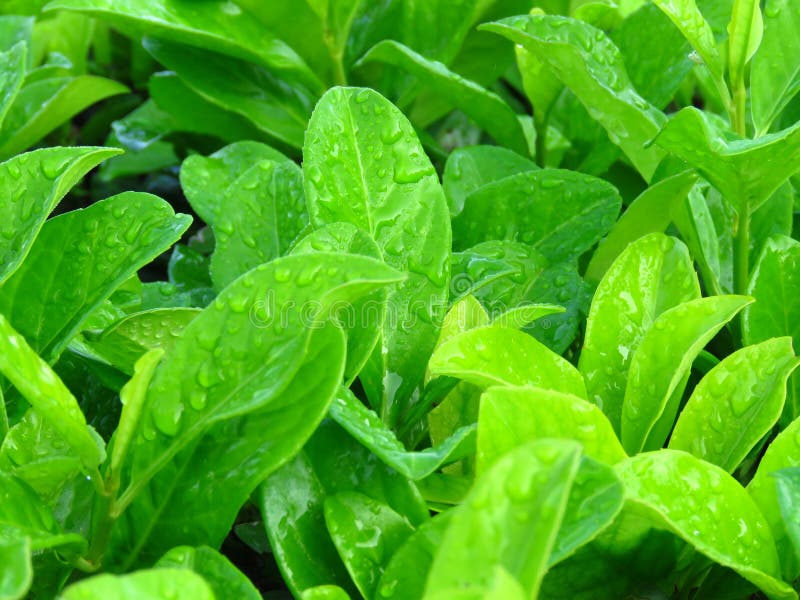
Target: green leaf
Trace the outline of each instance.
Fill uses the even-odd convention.
[[[615,187],[600,179],[572,171],[549,169],[521,173],[484,186],[467,197],[463,211],[453,219],[454,248],[464,249],[482,242],[501,239],[519,241],[532,246],[553,262],[566,261],[578,256],[596,243],[613,225],[620,210],[621,199]]]
[[[426,596],[438,594],[442,597],[468,588],[474,598],[493,586],[497,567],[503,568],[522,585],[526,597],[536,597],[567,506],[570,490],[580,464],[580,451],[577,443],[557,440],[529,442],[506,454],[478,479],[465,502],[454,511],[432,564],[426,587]]]
[[[800,289],[800,243],[788,237],[776,236],[767,241],[752,272],[748,291],[757,301],[743,311],[742,322],[743,339],[746,344],[753,344],[781,336],[791,336],[794,345],[800,347],[800,329],[798,325],[800,316],[800,304],[797,294]],[[781,426],[785,427],[800,415],[800,378],[795,374],[790,380],[786,404],[780,422]]]
[[[105,458],[105,450],[98,441],[99,436],[90,432],[77,401],[66,387],[45,362],[36,354],[23,337],[12,328],[4,316],[0,316],[0,370],[25,398],[52,427],[65,442],[76,452],[85,468],[91,472],[96,469]]]
[[[759,48],[754,57],[751,72],[751,100],[752,114],[757,136],[767,132],[777,117],[800,90],[800,64],[792,58],[800,47],[800,14],[790,0],[768,0],[765,6],[763,39]]]
[[[730,141],[717,129],[705,114],[697,109],[692,107],[683,109],[670,119],[656,139],[656,143],[696,169],[721,192],[722,196],[742,214],[756,210],[779,188],[782,183],[797,171],[800,158],[800,123],[777,133],[765,135],[755,139],[737,139]]]
[[[410,73],[424,86],[450,102],[481,128],[494,138],[500,144],[522,155],[528,155],[528,144],[521,124],[516,113],[501,97],[472,81],[463,77],[447,68],[443,63],[429,60],[406,46],[392,40],[384,40],[372,47],[359,61],[356,66],[372,62],[380,62],[398,67]]]
[[[714,35],[711,27],[697,7],[695,0],[653,0],[656,5],[664,12],[681,32],[716,80],[722,81],[723,73],[722,61],[718,52]]]
[[[202,577],[188,570],[171,568],[157,568],[123,575],[115,575],[105,574],[92,577],[71,585],[65,589],[59,597],[64,600],[105,600],[112,597],[118,600],[137,600],[143,598],[169,597],[178,600],[214,600],[215,596],[211,588]]]
[[[94,204],[87,208],[66,213],[47,222],[33,245],[25,262],[0,289],[0,310],[43,358],[51,361],[58,357],[85,320],[119,286],[138,270],[172,245],[188,227],[191,221],[189,216],[175,213],[168,203],[150,194],[127,192]]]
[[[212,227],[216,244],[210,267],[212,280],[218,291],[254,267],[286,254],[292,243],[308,222],[304,199],[302,173],[299,167],[284,157],[272,159],[264,158],[253,162],[252,147],[245,143],[229,146],[208,158],[193,156],[184,161],[181,171],[181,181],[190,201]],[[257,153],[266,156],[278,153],[266,147]],[[220,164],[226,165],[229,170],[219,173]]]
[[[744,82],[746,65],[757,51],[762,39],[764,29],[759,0],[734,0],[731,19],[728,25],[728,68],[730,79],[734,86],[737,82]]]
[[[373,235],[381,249],[387,264],[409,274],[407,280],[389,293],[388,308],[392,316],[384,327],[383,352],[375,352],[360,377],[371,403],[390,427],[398,422],[423,375],[426,361],[435,343],[446,299],[449,276],[450,234],[446,201],[434,167],[424,154],[412,126],[397,108],[374,91],[354,88],[333,88],[317,104],[306,133],[303,168],[307,203],[312,223],[315,227],[338,221],[349,222]]]
[[[717,563],[734,571],[757,586],[771,598],[797,598],[789,585],[780,580],[780,568],[773,540],[766,521],[758,508],[738,482],[720,468],[700,460],[686,453],[674,450],[662,450],[633,456],[615,467],[625,486],[627,509],[652,521],[655,526],[668,529],[702,554]]]
[[[103,358],[125,373],[132,374],[136,361],[149,350],[158,349],[168,351],[185,327],[201,312],[193,308],[166,308],[145,311],[132,314],[116,322],[97,336],[86,334],[89,346]]]
[[[228,532],[238,510],[258,483],[296,453],[324,416],[341,382],[345,349],[344,333],[329,320],[329,310],[398,279],[397,272],[373,259],[354,255],[321,254],[283,257],[253,270],[233,283],[187,327],[157,368],[150,384],[131,452],[129,486],[121,498],[134,501],[123,516],[127,520],[114,553],[130,565],[144,548],[145,555],[159,554],[176,544],[217,546]],[[199,523],[192,515],[213,509],[216,517]],[[239,477],[236,487],[226,483],[230,477]],[[157,489],[158,503],[148,498]],[[204,486],[193,485],[202,479]]]
[[[574,93],[589,112],[606,130],[611,140],[621,148],[646,180],[650,179],[664,154],[658,148],[645,146],[657,133],[664,120],[664,115],[640,96],[634,89],[626,73],[622,57],[619,51],[603,32],[584,22],[555,15],[530,15],[510,18],[482,25],[479,29],[495,32],[522,46],[541,61]]]
[[[581,443],[586,456],[607,464],[617,463],[627,456],[609,423],[601,411],[594,405],[574,395],[533,387],[493,387],[486,390],[481,397],[478,425],[477,471],[481,473],[510,450],[531,441],[543,438],[571,439]]]
[[[26,45],[21,42],[16,44],[11,48],[6,51],[0,52],[0,94],[0,130],[1,132],[4,120],[9,110],[13,104],[22,85],[24,80],[26,68]]]
[[[378,582],[391,556],[413,532],[413,527],[405,518],[397,513],[388,506],[358,492],[344,491],[326,499],[324,505],[325,522],[332,539],[344,563],[362,595],[366,598],[374,597],[377,590]]]
[[[340,318],[349,324],[347,362],[345,369],[346,384],[350,384],[363,368],[381,336],[381,330],[386,314],[386,299],[389,292],[385,289],[380,289],[341,309]],[[320,252],[339,252],[357,254],[381,260],[381,251],[374,239],[366,232],[349,223],[337,222],[314,230],[304,237],[300,237],[290,251],[295,254],[304,254]]]
[[[304,589],[333,582],[356,595],[352,582],[328,534],[324,519],[323,506],[326,497],[345,491],[356,491],[388,506],[416,526],[428,520],[428,511],[414,484],[385,464],[332,421],[325,421],[319,427],[297,458],[269,477],[259,489],[258,500],[273,552],[290,590],[297,596]],[[345,470],[340,465],[349,465]]]
[[[147,38],[143,45],[153,57],[172,71],[176,72],[182,82],[207,102],[247,119],[258,130],[296,148],[302,147],[304,130],[311,112],[313,95],[301,86],[288,86],[275,73],[257,65],[197,47],[189,47],[170,41]],[[262,39],[265,31],[257,39]]]
[[[783,430],[769,445],[761,460],[755,475],[746,489],[766,519],[773,536],[780,560],[784,579],[793,582],[800,574],[800,560],[794,554],[792,541],[781,511],[776,483],[772,474],[783,469],[800,466],[800,420],[796,419]]]
[[[496,146],[481,145],[468,147],[457,148],[448,155],[443,175],[443,186],[449,205],[451,215],[455,216],[462,211],[467,197],[487,185],[516,174],[537,169],[536,164],[511,150]]]
[[[583,379],[578,371],[565,359],[551,351],[526,333],[502,327],[488,326],[469,330],[451,339],[437,348],[429,363],[430,375],[455,377],[482,387],[497,385],[529,385],[571,394],[585,399],[586,395]]]
[[[793,353],[791,337],[775,338],[739,350],[723,360],[699,382],[681,413],[671,437],[669,448],[686,451],[729,472],[733,471],[764,436],[768,434],[780,416],[785,401],[787,378],[799,364]]]
[[[17,156],[0,165],[0,187],[2,191],[0,205],[5,223],[0,229],[0,266],[0,283],[4,282],[19,266],[27,255],[33,242],[47,217],[56,205],[83,176],[105,159],[121,153],[116,149],[86,147],[70,148],[48,148]]]
[[[785,526],[793,547],[795,559],[800,559],[800,525],[797,518],[797,512],[800,501],[800,469],[794,467],[777,471],[771,474],[776,480],[778,501]]]
[[[5,159],[24,151],[39,141],[46,135],[88,107],[108,97],[129,92],[127,87],[113,80],[89,75],[70,78],[51,78],[25,85],[19,92],[7,114],[0,132],[0,158]]]
[[[22,418],[7,433],[0,449],[0,470],[15,476],[33,488],[41,499],[50,505],[56,499],[67,481],[80,473],[82,466],[81,461],[74,449],[62,439],[60,432],[51,422],[44,418],[34,409],[29,409]]]
[[[174,2],[167,0],[55,0],[46,6],[45,11],[64,10],[79,12],[109,23],[135,37],[144,33],[194,47],[204,48],[242,59],[257,62],[264,66],[291,78],[297,78],[308,83],[319,85],[319,81],[302,60],[291,48],[264,28],[248,13],[235,4]],[[253,44],[253,40],[259,40],[259,44]]]
[[[331,406],[330,416],[362,444],[373,452],[386,464],[410,479],[423,479],[444,465],[459,460],[473,453],[475,446],[475,426],[460,427],[453,435],[434,447],[419,451],[409,452],[373,411],[366,407],[347,389],[342,389]]]
[[[599,406],[608,417],[616,432],[620,432],[623,401],[632,357],[656,319],[665,311],[681,303],[700,297],[700,288],[687,247],[676,239],[660,234],[650,234],[632,243],[623,251],[606,272],[597,289],[590,309],[583,346],[578,366],[584,377],[590,400]]]
[[[33,581],[33,571],[30,558],[31,551],[29,538],[25,537],[11,540],[0,540],[0,561],[4,566],[0,579],[0,600],[20,600],[25,597]]]
[[[346,591],[339,586],[331,585],[322,585],[304,590],[300,596],[301,600],[350,600],[350,597]]]
[[[0,487],[3,491],[4,500],[0,507],[0,545],[18,542],[27,538],[30,550],[38,555],[42,550],[57,549],[67,557],[79,555],[87,550],[86,542],[79,534],[62,532],[51,511],[45,506],[32,489],[16,477],[0,472]]]
[[[214,597],[219,599],[230,598],[240,598],[244,600],[260,600],[262,596],[247,577],[223,555],[210,547],[204,546],[197,547],[179,546],[172,549],[159,559],[155,566],[161,568],[189,570],[203,577],[210,587]]]
[[[585,273],[586,280],[597,284],[608,270],[613,262],[632,242],[650,233],[665,231],[673,219],[673,213],[681,202],[683,202],[696,182],[696,175],[690,171],[684,171],[651,185],[630,204],[594,253]]]
[[[621,432],[622,443],[629,454],[660,448],[669,435],[692,362],[709,341],[746,305],[753,302],[752,298],[741,296],[715,296],[686,302],[663,312],[655,321],[633,353],[623,405]]]

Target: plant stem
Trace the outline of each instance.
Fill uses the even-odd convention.
[[[535,158],[536,162],[541,168],[545,168],[546,158],[547,127],[547,123],[546,119],[534,119],[536,133],[535,148]]]
[[[730,104],[729,113],[731,125],[735,133],[742,137],[746,137],[746,89],[743,80],[735,83],[733,91],[733,96]]]

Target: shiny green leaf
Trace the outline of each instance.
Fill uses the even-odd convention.
[[[243,600],[261,600],[261,595],[250,580],[229,561],[226,557],[210,547],[204,546],[196,547],[180,546],[172,549],[159,559],[155,566],[159,568],[180,569],[190,570],[199,575],[207,582],[213,593],[214,597],[221,600],[225,598],[239,598]]]
[[[73,584],[66,588],[59,597],[63,600],[106,600],[110,598],[117,600],[140,600],[148,597],[153,598],[168,597],[177,600],[214,600],[215,596],[211,588],[202,577],[188,570],[171,568],[156,568],[123,575],[104,574],[95,576]]]
[[[800,469],[794,467],[776,471],[772,475],[776,480],[778,499],[784,523],[793,547],[795,560],[800,558],[800,524],[797,516],[800,505]]]
[[[781,580],[778,556],[767,522],[755,504],[738,482],[720,468],[700,460],[686,453],[673,450],[662,450],[633,456],[615,467],[625,486],[627,509],[651,520],[655,526],[669,530],[714,562],[731,569],[756,585],[771,598],[798,598],[790,586]]]
[[[4,216],[4,224],[0,230],[0,266],[0,284],[16,270],[27,255],[45,220],[56,205],[83,176],[105,159],[118,154],[120,150],[88,147],[70,148],[47,148],[20,155],[0,164],[0,184],[2,191],[0,207]]]
[[[33,578],[33,572],[30,557],[31,550],[29,538],[24,537],[12,540],[0,540],[0,564],[4,565],[0,580],[0,600],[20,600],[25,597],[31,585]]]
[[[382,344],[386,352],[375,352],[360,377],[371,403],[390,426],[396,424],[423,376],[426,361],[436,341],[439,322],[443,315],[449,277],[450,233],[446,201],[434,167],[425,155],[412,126],[396,107],[371,89],[333,88],[322,98],[315,109],[305,138],[303,167],[307,202],[312,224],[316,227],[339,221],[348,222],[372,234],[382,251],[387,264],[407,273],[409,278],[390,292],[388,308],[391,319],[387,319]]]
[[[752,302],[752,298],[741,296],[715,296],[686,302],[663,312],[655,321],[633,353],[623,404],[621,431],[621,439],[628,454],[660,448],[669,435],[692,362],[709,341],[745,306]]]
[[[524,47],[546,65],[578,98],[594,118],[605,128],[611,140],[621,148],[646,180],[650,179],[664,154],[658,147],[644,147],[658,132],[665,119],[663,114],[641,97],[634,89],[626,73],[622,57],[619,51],[603,32],[582,21],[554,15],[527,15],[482,25],[481,29],[497,33]]]
[[[574,440],[581,443],[586,456],[607,464],[613,464],[625,459],[626,455],[607,419],[597,407],[584,399],[573,395],[534,387],[493,387],[486,390],[481,398],[478,428],[477,471],[482,473],[493,463],[509,451],[528,442],[543,438],[558,438]]]
[[[669,442],[669,448],[686,451],[729,472],[733,472],[754,446],[769,432],[780,417],[786,395],[786,381],[798,364],[793,352],[791,337],[771,339],[761,343],[743,348],[726,358],[708,372],[696,387],[681,412]]]
[[[413,527],[408,521],[385,504],[379,502],[368,496],[352,491],[345,491],[325,499],[324,512],[326,525],[339,554],[362,595],[366,598],[374,597],[380,579],[389,560],[394,553],[413,532]]]
[[[2,125],[6,116],[16,97],[23,83],[25,74],[26,58],[26,45],[20,42],[15,45],[6,51],[0,52],[0,96],[0,130],[2,130]]]
[[[728,28],[729,37],[728,42],[728,55],[727,59],[729,75],[731,82],[735,86],[737,82],[744,82],[745,70],[747,64],[755,53],[761,42],[764,28],[759,0],[734,0],[732,13]]]
[[[43,358],[50,360],[57,358],[90,314],[120,285],[139,269],[171,246],[190,225],[190,216],[175,213],[170,205],[157,197],[143,193],[127,192],[94,204],[87,208],[60,215],[45,224],[22,265],[0,289],[0,310]]]
[[[683,302],[700,297],[699,285],[688,250],[679,240],[660,234],[651,234],[632,243],[617,258],[606,272],[598,287],[591,305],[581,354],[578,366],[585,379],[590,400],[599,406],[608,417],[615,431],[620,432],[623,402],[631,359],[648,331],[661,313]]]
[[[619,212],[621,200],[616,189],[603,180],[572,171],[547,169],[521,173],[484,186],[467,197],[463,211],[453,218],[454,248],[462,249],[491,240],[512,240],[531,245],[552,262],[565,261],[578,256],[595,244],[613,225]]]
[[[585,399],[586,393],[583,379],[578,371],[566,360],[550,350],[526,333],[502,327],[488,326],[468,330],[438,347],[430,360],[429,368],[432,375],[455,377],[482,387],[497,385],[529,385],[576,395]]]

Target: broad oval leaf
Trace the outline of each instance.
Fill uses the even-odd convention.
[[[593,404],[574,395],[533,387],[493,387],[486,390],[481,397],[478,425],[477,470],[479,474],[510,450],[531,441],[543,438],[558,438],[574,440],[582,444],[586,456],[607,464],[614,464],[627,457],[616,435],[602,412]]]
[[[529,385],[576,395],[582,398],[587,396],[582,376],[567,360],[556,354],[526,333],[503,327],[487,326],[469,330],[454,337],[437,348],[429,363],[431,375],[455,377],[482,387],[497,385]]]
[[[621,438],[624,447],[629,454],[660,448],[669,435],[677,412],[683,390],[693,361],[705,346],[743,307],[752,302],[752,298],[740,296],[715,296],[686,302],[663,313],[657,318],[633,354],[623,405],[621,429]]]
[[[495,32],[522,46],[542,62],[574,93],[589,112],[607,131],[611,140],[621,148],[646,180],[650,179],[663,155],[660,149],[645,145],[655,137],[665,119],[664,115],[640,96],[634,89],[625,71],[624,63],[619,51],[603,32],[582,21],[554,15],[529,15],[510,18],[482,25],[480,29]]]
[[[583,347],[578,365],[585,379],[590,400],[600,407],[618,433],[621,426],[622,408],[630,363],[636,349],[653,323],[661,313],[683,302],[700,297],[700,288],[688,250],[682,242],[662,234],[651,234],[632,243],[617,258],[606,272],[595,293],[589,313]]]
[[[104,160],[121,153],[118,149],[91,147],[47,148],[16,156],[0,165],[0,184],[2,191],[0,206],[5,221],[0,231],[0,283],[6,280],[18,267],[27,255],[44,222],[56,205],[83,176]]]
[[[669,529],[699,552],[719,564],[729,568],[757,586],[771,598],[797,598],[789,585],[781,581],[778,557],[767,522],[753,501],[737,481],[720,468],[700,460],[686,453],[674,450],[661,450],[633,456],[615,467],[625,486],[627,508],[651,520],[658,527]]]
[[[316,107],[306,133],[303,168],[307,202],[312,224],[316,227],[339,221],[349,222],[373,235],[389,265],[408,273],[408,279],[389,293],[388,308],[392,316],[384,327],[383,352],[374,353],[361,378],[373,406],[380,407],[380,415],[390,426],[396,424],[423,376],[425,363],[436,341],[439,323],[444,313],[449,278],[450,230],[446,201],[434,167],[425,155],[412,126],[396,107],[371,89],[335,88],[325,94]]]
[[[180,546],[172,549],[159,559],[155,566],[159,568],[178,569],[187,569],[203,577],[211,589],[215,598],[222,599],[228,597],[235,597],[244,600],[261,600],[261,595],[249,579],[221,553],[207,546],[194,547]]]
[[[754,446],[769,432],[780,416],[786,396],[786,381],[798,364],[793,352],[791,338],[772,338],[762,343],[743,348],[727,357],[707,373],[697,386],[681,412],[669,442],[669,448],[686,451],[729,472],[733,472]]]
[[[172,245],[189,226],[191,219],[188,215],[176,214],[168,203],[150,194],[127,192],[94,204],[87,208],[60,215],[45,224],[22,265],[0,289],[0,310],[43,358],[53,360],[57,358],[86,319],[114,290],[138,270]],[[40,293],[47,281],[46,293]]]
[[[521,173],[484,186],[467,197],[463,210],[453,220],[454,248],[461,249],[492,240],[511,240],[531,245],[552,262],[566,261],[578,256],[595,244],[614,224],[621,206],[621,199],[615,187],[600,179],[572,171],[549,169]]]
[[[0,597],[6,600],[19,600],[25,597],[33,581],[33,569],[31,563],[31,556],[30,539],[26,537],[10,540],[4,539],[0,540],[0,561],[4,566],[3,576],[0,580]]]

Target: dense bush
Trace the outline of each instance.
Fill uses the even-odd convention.
[[[800,337],[800,247],[794,222],[800,154],[800,11],[795,0],[597,0],[296,0],[4,0],[0,13],[0,598],[164,598],[443,599],[796,598],[800,573],[800,387],[793,345]]]

